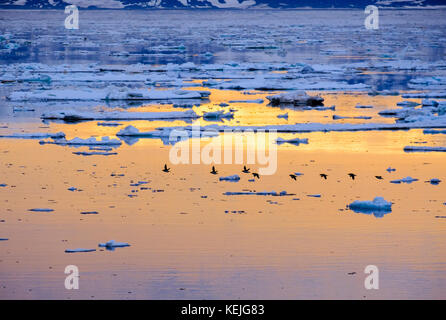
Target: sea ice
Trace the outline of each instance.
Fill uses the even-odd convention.
[[[111,240],[105,243],[99,243],[99,247],[111,248],[120,247],[127,247],[131,245],[127,243],[117,242],[115,240]]]
[[[95,249],[88,249],[79,248],[75,249],[67,249],[66,248],[65,253],[70,253],[87,252],[92,252],[97,250]]]
[[[397,184],[403,183],[412,184],[410,183],[415,182],[419,180],[414,178],[413,178],[409,176],[401,179],[389,181],[392,183]]]
[[[308,138],[301,139],[297,138],[289,139],[284,139],[280,137],[276,139],[276,143],[279,145],[286,143],[292,144],[294,145],[298,145],[302,143],[303,144],[308,144]]]
[[[404,147],[404,149],[405,152],[446,152],[446,147],[442,147],[426,146],[408,146]]]
[[[240,180],[240,176],[238,175],[230,175],[232,176],[220,177],[219,176],[219,180],[222,181],[238,182]]]
[[[387,213],[392,211],[392,203],[387,201],[382,197],[375,197],[373,201],[361,201],[357,200],[348,205],[348,209],[349,208],[354,211],[360,213],[368,213],[385,212]]]
[[[288,104],[308,106],[314,106],[323,105],[324,98],[317,96],[309,96],[306,92],[302,91],[296,91],[283,93],[266,97],[270,102],[273,105]]]
[[[59,111],[53,111],[42,114],[41,119],[57,119],[67,121],[97,120],[151,120],[174,119],[193,119],[198,118],[197,114],[192,110],[168,112],[121,112],[117,111],[105,112],[80,112],[73,110],[63,110]]]

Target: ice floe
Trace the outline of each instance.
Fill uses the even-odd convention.
[[[67,249],[66,248],[65,253],[72,253],[89,252],[93,252],[97,250],[95,249],[90,249],[79,248],[75,249]]]
[[[289,196],[294,195],[296,194],[291,194],[284,191],[279,192],[279,193],[275,191],[269,191],[257,192],[251,191],[253,192],[247,191],[244,191],[240,192],[226,192],[222,194],[227,195],[231,195],[229,196],[236,195],[252,195],[271,196]]]
[[[302,139],[298,138],[288,139],[284,139],[280,137],[276,139],[276,144],[280,145],[286,143],[287,143],[295,145],[304,144],[308,144],[308,138],[304,138]]]
[[[44,90],[26,91],[16,91],[11,93],[8,97],[9,100],[14,101],[38,101],[61,100],[94,100],[98,101],[103,100],[160,100],[183,99],[200,99],[209,95],[208,91],[173,90],[136,89],[116,87],[109,87],[105,89],[81,88],[61,88]]]
[[[105,243],[99,243],[98,247],[104,247],[108,249],[110,248],[123,247],[129,247],[130,245],[130,244],[122,242],[118,242],[114,240],[111,240]]]
[[[61,132],[57,132],[59,133],[21,133],[5,134],[7,135],[0,134],[0,138],[7,138],[26,139],[43,139],[47,138],[60,139],[65,137],[65,133]]]
[[[399,184],[403,183],[410,184],[414,182],[418,181],[418,179],[410,177],[409,175],[408,177],[407,177],[400,179],[390,181],[390,182],[395,184]]]
[[[97,120],[140,120],[185,119],[193,119],[198,118],[197,114],[192,110],[181,111],[165,112],[122,112],[118,111],[102,112],[83,112],[72,110],[60,110],[58,111],[53,111],[45,113],[41,115],[41,119],[48,119],[70,121]]]
[[[240,180],[240,176],[238,175],[230,175],[232,176],[220,177],[219,176],[219,180],[222,181],[238,182]]]
[[[112,139],[106,136],[107,137],[101,137],[101,139],[97,139],[96,137],[92,137],[85,139],[79,138],[77,137],[70,140],[66,140],[65,138],[59,139],[53,139],[52,141],[48,140],[42,140],[38,143],[43,144],[52,144],[61,145],[84,146],[119,146],[123,143],[120,140],[116,139]]]
[[[316,106],[323,105],[324,98],[317,96],[309,96],[306,92],[302,91],[297,91],[293,92],[288,92],[282,93],[275,95],[265,97],[270,101],[272,105],[288,104],[308,106]]]
[[[348,208],[358,213],[362,213],[369,214],[373,213],[377,217],[382,217],[386,213],[390,213],[392,210],[392,203],[387,201],[382,197],[375,197],[373,201],[361,201],[357,200],[348,205]]]
[[[446,152],[446,147],[427,146],[405,146],[404,149],[405,152]]]

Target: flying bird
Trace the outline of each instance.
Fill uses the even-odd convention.
[[[323,179],[327,180],[328,175],[326,174],[320,174],[320,177],[325,178]]]
[[[167,163],[166,165],[165,163],[164,168],[162,171],[167,173],[170,172],[170,168],[167,168]]]
[[[288,175],[294,180],[298,180],[296,178],[296,175],[292,174]]]
[[[351,180],[355,180],[355,178],[357,175],[353,173],[349,173],[348,175],[353,179]]]
[[[217,172],[214,166],[212,166],[212,171],[210,173],[215,175],[216,174],[218,173],[218,170]]]
[[[252,173],[253,177],[259,179],[260,179],[260,177],[258,173]]]
[[[250,169],[248,167],[247,169],[245,165],[244,168],[242,171],[244,173],[250,173]]]
[[[381,176],[375,176],[375,178],[379,180],[383,180],[383,177]]]

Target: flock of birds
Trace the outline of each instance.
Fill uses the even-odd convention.
[[[250,172],[250,168],[248,168],[244,166],[242,171],[240,172],[247,174],[251,173],[252,174],[254,178],[260,179],[260,175],[258,173],[254,172]],[[354,181],[357,176],[357,175],[353,173],[348,173],[348,176]],[[170,168],[167,167],[167,164],[165,164],[163,169],[162,171],[166,173],[170,172]],[[212,171],[211,169],[210,173],[215,175],[219,173],[218,172],[215,168],[215,166],[212,166]],[[320,177],[326,180],[328,179],[328,175],[324,173],[320,173]],[[297,175],[295,174],[289,174],[290,178],[294,180],[297,180]],[[379,180],[383,180],[383,176],[375,176],[375,178]]]

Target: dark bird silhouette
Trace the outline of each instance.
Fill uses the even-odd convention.
[[[320,176],[326,180],[327,180],[328,175],[326,174],[320,174]]]
[[[242,171],[244,173],[250,173],[250,169],[248,167],[247,169],[245,165],[244,168]]]
[[[167,168],[167,163],[166,165],[165,163],[164,168],[162,171],[167,173],[170,172],[170,168]]]
[[[355,178],[357,175],[353,173],[349,173],[348,175],[353,179],[351,180],[355,180]]]
[[[381,176],[375,176],[376,179],[381,180],[384,178]]]
[[[292,174],[288,175],[294,180],[298,180],[296,178],[296,175]]]
[[[214,166],[212,166],[212,171],[210,173],[215,175],[216,174],[218,173],[218,170],[217,172]]]
[[[253,177],[259,179],[260,179],[260,177],[258,173],[252,173]]]

